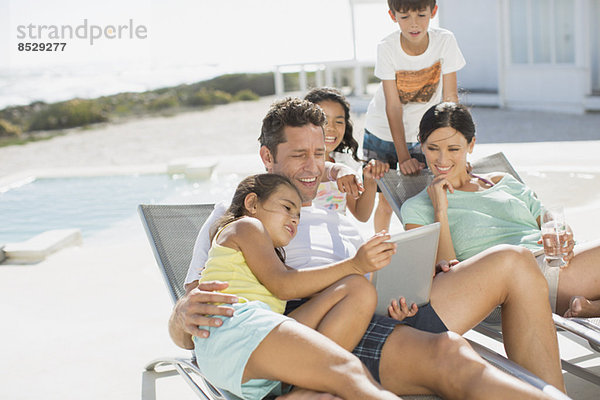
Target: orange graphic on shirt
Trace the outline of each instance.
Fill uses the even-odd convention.
[[[428,102],[436,91],[440,82],[441,70],[441,60],[429,67],[416,71],[396,71],[396,85],[402,105],[411,102],[424,103]]]

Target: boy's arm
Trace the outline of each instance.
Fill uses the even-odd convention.
[[[443,91],[442,98],[444,102],[453,102],[458,103],[459,101],[458,97],[457,80],[457,75],[455,71],[451,73],[445,74],[442,76],[443,84]]]
[[[385,110],[396,151],[400,170],[404,174],[413,174],[418,172],[425,166],[415,159],[412,159],[407,148],[403,120],[403,109],[394,80],[383,80],[382,82],[385,100]]]

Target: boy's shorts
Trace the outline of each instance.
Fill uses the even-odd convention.
[[[195,346],[194,350],[198,366],[212,384],[242,398],[255,398],[260,399],[270,394],[278,395],[282,394],[281,382],[262,379],[254,379],[242,384],[243,371],[252,353],[270,332],[281,323],[292,319],[283,315],[273,312],[265,303],[257,301],[233,304],[234,313],[232,317],[215,316],[223,320],[223,325],[217,328],[209,327],[210,336],[206,338],[193,338]]]
[[[395,147],[393,142],[382,140],[365,129],[363,140],[363,155],[366,160],[375,159],[389,164],[391,169],[398,169],[398,159]],[[425,164],[426,164],[425,158],[421,150],[420,142],[408,142],[406,143],[410,156]],[[380,192],[379,186],[376,191]]]

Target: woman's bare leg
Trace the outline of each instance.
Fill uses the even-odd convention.
[[[581,296],[590,301],[590,303],[586,302],[582,299],[576,300],[579,312],[578,315],[573,315],[572,309],[568,316],[595,317],[600,316],[600,294],[600,241],[578,245],[574,251],[574,256],[567,267],[560,270],[559,277],[556,310],[557,314],[564,315],[570,307],[573,296]]]
[[[317,391],[330,393],[345,399],[398,399],[396,395],[382,389],[380,385],[376,383],[366,368],[357,357],[342,348],[329,339],[310,328],[295,321],[285,321],[269,333],[252,354],[244,371],[243,382],[258,378],[283,381],[295,385]]]
[[[537,265],[537,263],[529,250],[514,246],[496,246],[460,263],[449,272],[438,275],[434,280],[431,298],[431,304],[450,331],[463,334],[481,321],[498,305],[502,305],[502,323],[505,347],[508,357],[564,392],[565,390],[561,369],[555,328],[551,316],[547,284]]]
[[[294,389],[289,393],[285,395],[276,397],[276,400],[344,400],[328,393],[318,392],[306,389],[298,388],[299,389]]]
[[[299,322],[316,330],[334,341],[345,349],[351,351],[359,342],[368,326],[376,307],[377,297],[374,287],[364,277],[357,275],[351,275],[342,279],[316,295],[288,315]]]
[[[383,346],[380,368],[381,383],[387,389],[399,394],[429,394],[434,393],[446,399],[548,399],[547,395],[533,387],[503,372],[484,361],[461,336],[455,333],[434,334],[423,332],[407,326],[399,325],[394,330]]]

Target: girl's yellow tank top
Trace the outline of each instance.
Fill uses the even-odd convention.
[[[286,302],[277,298],[264,286],[257,279],[248,266],[242,252],[216,243],[218,236],[227,225],[226,224],[215,236],[208,254],[208,258],[200,280],[202,282],[217,280],[229,283],[229,287],[221,292],[223,293],[234,294],[240,298],[240,302],[246,302],[256,300],[262,301],[270,307],[272,311],[282,314],[285,309]]]

